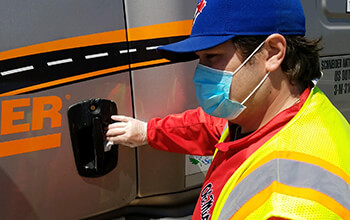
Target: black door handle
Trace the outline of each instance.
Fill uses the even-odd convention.
[[[112,122],[111,115],[117,114],[117,107],[115,103],[109,100],[101,99],[90,99],[75,104],[69,107],[68,112],[68,116],[71,138],[75,161],[78,172],[81,176],[90,177],[98,177],[106,174],[112,170],[117,166],[118,158],[118,146],[114,144],[109,151],[105,152],[105,146],[106,142],[105,129]]]

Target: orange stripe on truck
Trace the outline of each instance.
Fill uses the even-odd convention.
[[[130,67],[133,68],[137,68],[145,66],[154,65],[164,63],[170,62],[169,60],[165,59],[157,59],[159,60],[145,61],[147,62],[134,63],[130,64]]]
[[[183,20],[185,21],[181,21],[159,24],[153,25],[134,28],[127,29],[128,33],[128,40],[131,41],[145,40],[149,39],[162,38],[170,37],[183,36],[189,35],[191,31],[192,25],[192,20]]]
[[[25,56],[43,53],[61,50],[76,48],[89,46],[94,45],[113,43],[126,41],[126,35],[125,30],[119,30],[115,31],[101,33],[98,33],[89,35],[81,36],[53,41],[37,44],[15,49],[2,52],[0,52],[0,61],[3,60],[15,58]]]
[[[56,133],[58,134],[52,134],[48,135],[29,138],[10,141],[0,143],[0,157],[4,157],[19,154],[36,151],[54,148],[62,146],[61,145],[61,133]]]
[[[105,32],[70,38],[47,42],[1,52],[0,53],[0,61],[19,57],[43,53],[61,50],[83,47],[105,44],[122,42],[126,42],[126,34],[125,30],[117,30],[115,31]],[[150,39],[167,37],[182,36],[189,35],[191,30],[192,24],[192,20],[185,20],[183,21],[179,21],[161,24],[133,28],[127,29],[128,33],[129,41],[144,40]]]

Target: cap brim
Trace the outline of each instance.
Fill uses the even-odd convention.
[[[226,35],[224,36],[192,36],[182,41],[167,45],[163,46],[157,48],[157,50],[163,57],[172,61],[188,61],[193,60],[198,58],[195,52],[208,49],[219,45],[235,37],[235,35]]]

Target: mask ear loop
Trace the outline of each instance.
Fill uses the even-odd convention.
[[[239,71],[252,57],[256,54],[259,49],[260,51],[260,48],[264,45],[265,41],[263,41],[248,57],[233,73],[232,75],[233,75]],[[271,72],[268,72],[263,79],[258,85],[241,104],[244,105],[244,104],[255,92],[262,84],[266,79],[270,73]]]
[[[231,74],[233,75],[237,73],[251,58],[255,55],[260,48],[264,45],[265,41],[264,41],[248,56],[247,59]]]

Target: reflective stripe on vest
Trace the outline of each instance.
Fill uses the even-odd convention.
[[[219,219],[225,220],[229,219],[246,203],[253,197],[274,184],[282,184],[294,188],[298,188],[298,191],[302,192],[309,192],[304,195],[296,195],[299,197],[308,197],[308,194],[314,191],[315,198],[312,195],[312,199],[319,199],[318,203],[329,203],[327,204],[322,204],[327,207],[332,202],[329,200],[335,200],[341,207],[337,207],[344,213],[350,214],[350,185],[342,178],[328,171],[321,167],[311,164],[294,160],[282,159],[274,159],[256,169],[240,182],[229,195],[219,216]],[[336,214],[344,215],[341,212]],[[266,196],[267,199],[270,196]]]

